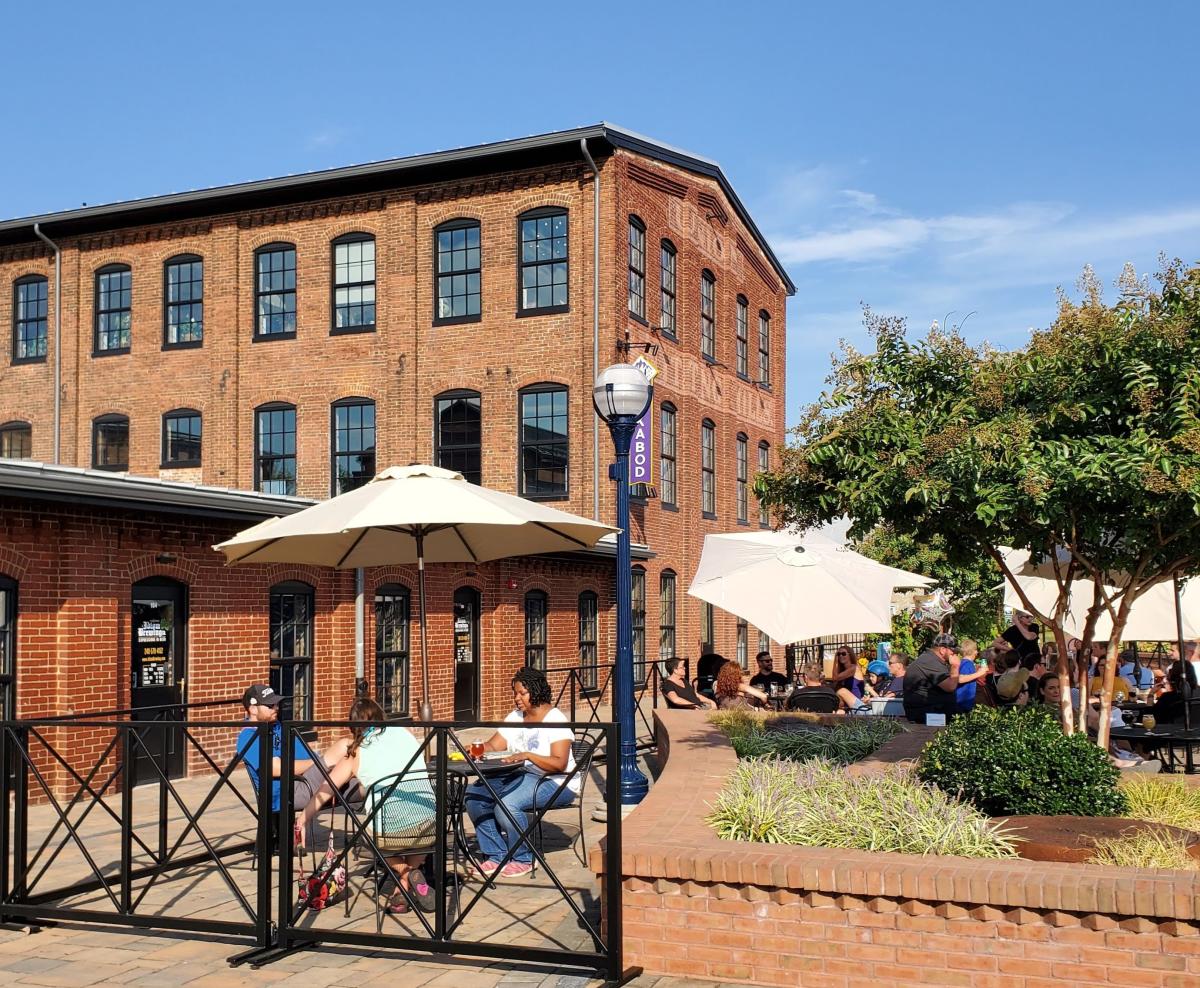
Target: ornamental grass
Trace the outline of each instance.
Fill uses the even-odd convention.
[[[1121,781],[1120,787],[1128,804],[1126,815],[1134,819],[1163,824],[1194,831],[1200,832],[1200,787],[1188,785],[1183,779],[1154,775],[1136,774]]]
[[[791,715],[786,718],[775,718],[774,730],[766,727],[772,718],[745,711],[726,711],[711,715],[710,721],[726,734],[740,759],[768,758],[773,757],[800,762],[816,759],[822,759],[845,765],[866,757],[905,729],[899,722],[890,718],[855,717],[831,726],[815,722],[793,723]]]
[[[708,820],[722,839],[789,845],[994,859],[1015,857],[1016,838],[973,808],[921,782],[909,770],[895,769],[883,774],[850,778],[841,766],[823,758],[799,762],[775,757],[741,761],[713,805]]]
[[[1095,838],[1095,850],[1089,860],[1094,863],[1112,866],[1144,868],[1161,868],[1192,871],[1200,870],[1200,863],[1189,854],[1186,839],[1180,834],[1149,828],[1136,833],[1116,838]]]

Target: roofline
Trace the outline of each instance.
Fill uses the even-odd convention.
[[[35,224],[49,235],[71,235],[71,226],[88,231],[149,222],[163,222],[173,212],[201,213],[195,208],[209,206],[208,213],[235,211],[246,207],[244,199],[313,190],[313,197],[339,194],[338,190],[323,188],[335,184],[367,184],[427,169],[510,155],[526,155],[579,144],[579,140],[598,140],[714,179],[785,285],[789,295],[795,295],[795,285],[716,162],[603,121],[597,124],[522,138],[279,177],[23,217],[0,221],[0,244],[35,240]]]

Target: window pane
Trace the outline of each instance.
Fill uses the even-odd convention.
[[[481,311],[479,225],[474,225],[439,231],[436,236],[437,253],[435,287],[436,294],[435,311],[437,319],[444,319],[477,316]],[[439,276],[453,273],[453,277]]]
[[[166,268],[165,342],[170,345],[185,343],[200,343],[203,338],[203,261],[186,259],[168,262]]]
[[[256,335],[268,336],[294,333],[296,328],[296,252],[292,246],[265,249],[257,254]]]
[[[470,483],[481,484],[481,441],[482,437],[480,396],[472,393],[467,395],[442,398],[437,400],[435,407],[435,442],[439,466],[461,473]]]
[[[198,464],[201,459],[201,417],[197,415],[172,415],[165,418],[165,439],[164,460],[165,464],[184,465]]]
[[[295,408],[260,410],[257,414],[257,464],[255,489],[266,493],[292,495],[296,494],[296,427]]]
[[[334,452],[332,493],[337,495],[359,487],[373,479],[376,465],[375,405],[372,401],[334,406]]]
[[[523,220],[520,227],[521,273],[521,306],[523,310],[565,307],[568,303],[568,264],[567,213],[563,213]]]
[[[15,348],[14,355],[16,360],[32,360],[44,358],[47,354],[48,328],[48,280],[43,277],[18,282],[14,289],[14,336]]]
[[[524,393],[520,397],[520,425],[522,494],[528,496],[558,497],[566,496],[568,481],[568,434],[567,393],[565,389],[550,390]]]
[[[128,470],[129,436],[129,422],[123,419],[93,423],[93,466],[99,469]]]
[[[27,459],[32,457],[32,427],[28,425],[12,425],[0,430],[0,458],[17,459]]]

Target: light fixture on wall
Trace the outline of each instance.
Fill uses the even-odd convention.
[[[155,558],[157,563],[164,565],[175,563],[177,561],[177,557],[175,554],[167,552],[157,553]]]

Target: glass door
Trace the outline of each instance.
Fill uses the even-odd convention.
[[[158,780],[160,770],[170,778],[181,777],[185,771],[183,728],[186,679],[186,635],[187,613],[186,586],[173,580],[157,578],[134,583],[132,598],[132,632],[130,672],[132,719],[162,725],[139,732],[134,744],[134,776],[137,783]]]
[[[469,587],[462,587],[454,592],[454,622],[453,635],[455,659],[455,720],[477,721],[479,715],[479,685],[480,621],[481,598],[478,591]]]

